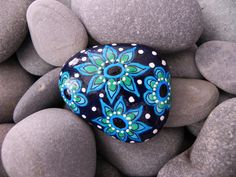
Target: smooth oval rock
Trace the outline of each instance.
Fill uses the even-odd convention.
[[[0,58],[0,62],[2,62],[11,56],[17,49],[20,46],[24,39],[26,35],[27,31],[27,26],[25,14],[28,7],[31,1],[32,0],[22,0],[20,1],[16,0],[12,0],[10,1],[1,1],[0,4],[0,30]]]
[[[166,122],[170,108],[171,90],[170,82],[171,78],[166,61],[159,58],[157,52],[147,46],[134,44],[113,44],[107,45],[96,46],[80,52],[69,59],[64,66],[60,74],[59,85],[62,98],[72,111],[105,133],[118,139],[124,142],[141,142],[156,135]]]
[[[158,0],[140,1],[136,0],[132,1],[108,0],[71,0],[71,9],[80,17],[89,33],[92,37],[101,44],[116,43],[137,43],[146,45],[165,52],[170,52],[182,50],[192,46],[197,41],[201,34],[203,29],[202,22],[202,16],[200,7],[196,0],[183,0],[179,1],[165,0]]]
[[[17,103],[20,99],[22,96],[31,85],[34,81],[34,78],[23,69],[20,65],[15,56],[12,57],[6,61],[0,64],[0,94],[1,92],[0,101],[0,123],[4,123],[13,122],[12,118],[14,109]]]
[[[20,121],[30,115],[38,111],[42,110],[46,108],[54,107],[58,107],[63,102],[60,96],[60,93],[57,85],[58,81],[58,76],[60,72],[60,68],[57,68],[49,72],[36,81],[26,92],[19,101],[16,106],[14,111],[13,118],[16,123]]]
[[[236,42],[236,5],[235,0],[197,0],[201,6],[203,17],[204,31],[201,37],[201,41],[206,42],[206,41],[217,40],[229,41]]]
[[[172,80],[172,107],[170,111],[169,117],[165,126],[168,127],[176,127],[188,125],[198,122],[206,118],[211,111],[216,105],[218,100],[219,95],[219,91],[214,85],[209,82],[203,80],[193,79],[186,79],[176,78]]]
[[[161,57],[166,60],[169,66],[170,72],[172,77],[189,78],[201,79],[202,77],[196,65],[195,59],[195,55],[197,48],[197,46],[194,46],[189,49],[182,51],[174,53],[168,54],[161,54]]]
[[[133,144],[123,143],[108,136],[97,130],[96,133],[98,152],[125,175],[128,176],[140,176],[144,177],[155,176],[158,172],[160,168],[172,158],[179,153],[182,146],[184,136],[184,132],[182,128],[164,128],[159,134],[159,136],[154,137],[148,141],[141,143]]]
[[[190,125],[188,126],[187,127],[190,132],[195,136],[199,136],[198,135],[201,130],[201,129],[203,126],[205,122],[205,120],[202,120],[198,122]]]
[[[235,78],[236,72],[236,43],[220,41],[210,41],[200,46],[196,53],[196,63],[202,75],[208,80],[213,83],[218,87],[227,92],[232,94],[236,94],[236,76]]]
[[[54,66],[61,66],[66,62],[68,58],[75,54],[76,52],[86,48],[88,40],[88,36],[84,27],[77,16],[69,9],[65,6],[59,2],[52,0],[37,0],[30,5],[27,11],[27,20],[33,44],[36,50],[40,57],[50,64]]]
[[[234,177],[236,173],[236,133],[236,98],[234,98],[224,102],[215,108],[208,117],[195,142],[190,150],[186,151],[180,155],[169,161],[159,172],[158,177],[178,177],[182,176],[195,177],[210,177],[214,176],[221,177]]]
[[[61,109],[54,108],[50,109],[47,109],[34,113],[13,127],[6,136],[2,148],[2,156],[3,164],[10,177],[40,177],[44,176],[51,177],[94,177],[96,168],[96,150],[94,136],[92,131],[88,125],[85,122],[69,111]]]
[[[54,67],[47,63],[39,56],[35,50],[31,40],[30,37],[27,37],[27,38],[19,49],[18,48],[17,55],[18,59],[22,67],[28,72],[32,74],[37,76],[41,76],[53,69]]]

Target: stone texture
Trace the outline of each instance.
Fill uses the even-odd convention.
[[[188,126],[187,127],[188,129],[193,135],[198,136],[198,135],[201,130],[201,129],[205,122],[205,120],[201,120],[200,122],[195,123]]]
[[[19,49],[18,48],[17,55],[18,59],[22,67],[28,72],[34,75],[41,76],[53,69],[54,67],[47,63],[39,56],[35,50],[31,40],[30,37],[27,37],[27,38]]]
[[[44,176],[51,177],[92,177],[95,175],[96,165],[96,150],[94,136],[92,131],[88,125],[81,119],[80,119],[72,113],[66,110],[53,108],[40,111],[31,115],[13,127],[6,136],[2,148],[2,156],[3,164],[10,177],[40,177]]]
[[[236,94],[236,76],[235,78],[236,72],[236,43],[220,41],[210,41],[200,46],[196,53],[196,63],[201,73],[206,79],[210,81],[223,90],[227,92],[232,94]]]
[[[233,95],[228,93],[221,90],[220,89],[220,93],[219,97],[217,105],[218,104],[219,104],[229,99],[236,97],[236,95]]]
[[[12,119],[14,109],[17,103],[20,99],[21,97],[31,85],[34,81],[33,77],[28,74],[20,65],[15,56],[13,56],[8,60],[0,64],[0,91],[1,95],[0,100],[0,123],[5,123],[14,121]]]
[[[138,1],[140,0],[127,1],[113,0],[71,0],[71,9],[80,17],[86,27],[92,38],[102,44],[113,43],[137,43],[147,45],[163,51],[171,52],[185,49],[192,46],[197,41],[201,34],[203,29],[202,24],[202,16],[199,4],[194,0],[183,0],[179,1],[165,0],[160,0]]]
[[[37,0],[30,5],[27,11],[27,20],[33,44],[36,50],[40,57],[50,64],[56,66],[60,66],[64,64],[72,55],[79,51],[87,47],[88,37],[86,31],[83,25],[80,21],[78,17],[66,7],[62,4],[54,0]]]
[[[146,142],[133,144],[127,143],[123,143],[108,136],[98,130],[96,131],[98,152],[125,175],[130,176],[140,176],[144,177],[153,176],[157,174],[159,170],[168,160],[172,158],[177,154],[178,154],[180,149],[183,142],[184,132],[182,128],[169,129],[167,128],[161,130],[158,135],[154,137],[150,140]]]
[[[236,98],[234,98],[224,102],[215,108],[211,113],[207,119],[204,125],[195,142],[190,150],[185,152],[171,160],[159,171],[158,177],[178,177],[182,176],[195,177],[235,177],[236,171],[236,118]]]
[[[22,1],[16,0],[11,0],[9,1],[0,1],[0,31],[0,62],[4,61],[5,60],[11,56],[17,49],[23,41],[26,35],[27,31],[27,26],[25,14],[28,6],[29,5],[31,0],[20,0]]]
[[[172,77],[190,78],[194,78],[197,79],[202,78],[202,77],[196,65],[195,60],[195,53],[197,49],[197,46],[194,46],[189,49],[182,51],[174,53],[168,54],[161,54],[162,59],[165,59],[169,66],[170,72]]]
[[[170,112],[169,117],[165,126],[168,127],[175,127],[189,125],[200,121],[206,118],[211,111],[216,105],[218,100],[219,94],[218,89],[214,85],[209,82],[203,80],[193,79],[184,79],[176,78],[172,80],[172,106]]]
[[[14,112],[13,118],[15,122],[19,122],[20,121],[31,114],[46,108],[54,107],[59,106],[61,102],[62,104],[62,99],[61,99],[58,87],[58,79],[60,71],[60,68],[56,68],[43,76],[39,79],[30,87],[17,104],[15,109]]]
[[[201,37],[201,41],[204,42],[212,40],[216,40],[231,41],[236,42],[236,4],[235,0],[197,0],[199,3],[201,7],[203,16],[204,26],[204,31]]]

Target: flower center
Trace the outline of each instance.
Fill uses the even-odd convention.
[[[65,97],[69,100],[71,99],[71,94],[69,89],[65,89],[64,92]]]
[[[159,93],[160,91],[160,95],[162,98],[166,97],[167,93],[168,90],[166,85],[164,84],[162,85],[161,85],[160,89]]]
[[[126,124],[122,119],[118,118],[114,118],[113,121],[114,125],[119,128],[125,128],[126,126]]]
[[[114,66],[108,69],[108,73],[109,75],[114,76],[118,75],[122,72],[122,68],[119,66]]]
[[[107,78],[117,79],[122,77],[125,73],[125,70],[122,64],[118,63],[112,63],[114,64],[110,64],[104,68],[104,76]]]

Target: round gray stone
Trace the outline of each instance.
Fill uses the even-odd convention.
[[[56,66],[60,66],[64,64],[70,57],[79,51],[86,48],[88,41],[88,37],[85,29],[83,25],[80,21],[78,17],[68,8],[59,2],[52,0],[37,0],[30,5],[27,11],[27,20],[33,44],[36,50],[40,57],[50,64]]]
[[[195,53],[197,49],[197,45],[186,50],[174,53],[168,54],[161,54],[161,58],[166,60],[166,61],[168,64],[170,72],[172,77],[191,78],[199,79],[202,78],[202,77],[196,65],[195,60]]]
[[[43,76],[34,83],[25,93],[17,104],[14,111],[13,118],[16,123],[20,121],[33,113],[34,113],[43,109],[52,107],[56,107],[60,105],[63,102],[61,98],[58,86],[58,79],[60,71],[61,68],[56,68]]]
[[[12,119],[14,109],[17,103],[20,99],[22,96],[31,85],[34,81],[34,78],[21,67],[15,56],[12,57],[6,61],[0,64],[0,94],[1,92],[0,101],[0,123],[5,123],[14,121]]]
[[[96,129],[98,152],[125,175],[130,176],[141,176],[143,177],[156,175],[161,167],[172,158],[179,153],[183,140],[184,136],[184,132],[182,128],[178,128],[172,129],[165,128],[160,131],[158,135],[154,137],[150,140],[146,142],[132,144],[128,143],[124,143],[114,139],[111,137],[106,135],[102,132]]]
[[[4,61],[5,60],[11,56],[17,49],[23,41],[26,35],[27,31],[27,27],[26,18],[25,16],[27,8],[30,3],[31,0],[20,0],[22,1],[16,0],[13,0],[9,1],[0,1],[0,53],[0,62]]]
[[[198,135],[201,130],[201,129],[203,126],[205,122],[205,120],[202,120],[198,122],[190,125],[188,126],[187,127],[190,132],[195,136],[199,136]]]
[[[202,10],[204,26],[204,31],[200,39],[204,42],[214,40],[219,40],[236,42],[236,1],[234,0],[198,0]]]
[[[165,125],[167,127],[176,127],[188,125],[198,122],[206,118],[211,111],[216,105],[218,100],[219,95],[219,91],[214,85],[209,82],[203,80],[193,79],[186,79],[176,78],[172,80],[172,105],[167,122]]]
[[[182,176],[195,177],[235,177],[236,171],[236,131],[236,98],[233,98],[224,102],[215,108],[211,113],[207,119],[203,127],[191,149],[176,157],[167,163],[159,172],[158,177],[178,177]]]
[[[54,67],[47,63],[39,56],[35,50],[30,37],[26,37],[28,38],[23,42],[22,46],[18,49],[17,54],[18,59],[22,67],[28,72],[34,75],[41,76],[53,69]]]
[[[197,41],[201,34],[203,29],[202,22],[202,16],[200,6],[196,0],[183,0],[179,1],[167,0],[154,0],[144,1],[136,0],[130,1],[110,0],[71,0],[71,9],[80,17],[92,38],[102,44],[113,43],[137,43],[147,45],[159,50],[166,52],[170,52],[182,50],[192,46]]]
[[[196,63],[201,73],[206,79],[210,81],[223,90],[227,92],[232,94],[236,94],[236,43],[220,41],[210,41],[200,46],[196,53]]]
[[[33,114],[17,124],[7,134],[2,147],[2,160],[5,168],[10,177],[43,177],[41,176],[50,177],[94,177],[96,168],[96,152],[95,141],[93,133],[89,126],[81,119],[71,112],[66,110],[60,109],[53,108],[49,109],[46,109]]]

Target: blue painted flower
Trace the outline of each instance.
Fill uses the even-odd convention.
[[[88,93],[97,91],[105,87],[106,94],[111,104],[119,93],[121,87],[127,91],[131,92],[138,96],[140,96],[138,91],[133,77],[139,76],[145,73],[149,68],[149,66],[145,66],[136,62],[132,62],[134,58],[135,54],[136,47],[131,48],[124,51],[118,55],[116,50],[112,47],[107,45],[103,49],[102,54],[95,53],[89,52],[88,53],[89,62],[84,63],[76,66],[75,67],[82,75],[87,76],[92,76],[92,77],[88,85],[87,92]]]
[[[171,98],[170,100],[171,93],[170,80],[171,80],[169,72],[165,72],[165,70],[161,67],[156,67],[154,71],[154,76],[156,77],[150,76],[146,77],[144,81],[145,85],[145,86],[148,90],[144,93],[144,99],[147,104],[153,106],[154,108],[155,113],[159,116],[163,115],[165,111],[166,110],[170,109],[171,103],[170,105]]]
[[[58,83],[59,85],[60,92],[62,96],[64,101],[65,101],[72,111],[78,114],[80,113],[79,107],[81,106],[82,107],[86,106],[88,103],[88,101],[86,97],[81,93],[80,94],[81,86],[81,81],[78,81],[80,80],[74,78],[70,78],[70,76],[68,72],[64,72],[60,77],[60,79]]]
[[[143,106],[139,106],[138,108],[134,109],[126,110],[126,106],[124,102],[122,97],[120,97],[118,101],[116,103],[113,110],[108,104],[104,103],[102,99],[100,99],[102,110],[103,115],[104,116],[93,119],[92,121],[96,123],[102,128],[104,132],[111,136],[115,136],[118,139],[125,142],[129,139],[130,141],[141,142],[140,134],[147,131],[151,129],[151,127],[147,125],[140,121],[139,122],[140,117],[142,114],[143,110]]]

